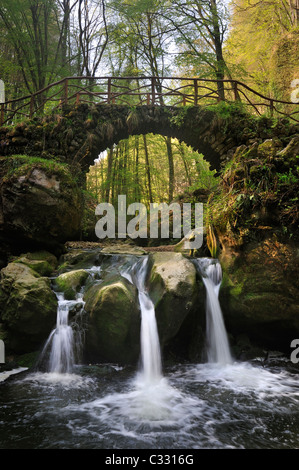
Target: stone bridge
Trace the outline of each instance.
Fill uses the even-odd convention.
[[[119,105],[64,105],[59,113],[41,118],[36,117],[31,120],[20,123],[13,127],[0,127],[0,156],[20,154],[58,160],[72,165],[79,164],[81,169],[86,172],[101,152],[129,136],[152,133],[172,137],[184,142],[195,150],[203,154],[206,160],[210,162],[212,169],[219,170],[222,163],[231,157],[238,146],[247,145],[257,140],[272,137],[269,133],[270,120],[257,119],[234,107],[226,116],[216,106],[207,108],[199,106],[178,107],[145,105],[132,108]]]

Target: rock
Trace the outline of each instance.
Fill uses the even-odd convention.
[[[279,157],[293,161],[296,165],[296,159],[299,154],[299,135],[293,137],[287,146],[277,154]]]
[[[268,158],[274,155],[280,150],[281,150],[283,146],[280,140],[276,138],[274,139],[270,139],[266,140],[258,146],[257,152],[259,157],[262,158]]]
[[[53,251],[59,248],[68,240],[78,238],[80,234],[82,211],[82,202],[81,193],[72,176],[66,166],[40,159],[32,161],[28,158],[9,157],[1,160],[0,164],[7,170],[2,180],[0,190],[1,206],[0,213],[0,238],[8,243],[32,250],[33,247]]]
[[[86,302],[85,309],[89,317],[89,325],[86,335],[86,353],[89,360],[96,361],[116,362],[122,364],[136,362],[138,359],[140,351],[140,315],[137,290],[128,280],[120,276],[113,276],[113,277],[91,287],[85,294],[84,299]]]
[[[299,313],[298,298],[299,294],[298,283],[299,253],[297,247],[290,244],[278,242],[273,235],[260,242],[256,242],[243,247],[242,251],[233,253],[228,249],[222,252],[220,259],[224,274],[224,277],[220,292],[220,299],[228,329],[234,335],[246,334],[252,343],[264,348],[279,349],[289,352],[291,340],[299,337]]]
[[[85,269],[91,268],[93,266],[99,266],[99,259],[101,250],[100,248],[90,249],[83,249],[79,248],[77,249],[72,249],[68,252],[61,256],[59,260],[60,264],[58,267],[58,272],[61,273],[67,272],[72,270]]]
[[[56,288],[59,292],[63,292],[67,300],[74,300],[81,287],[83,286],[89,275],[87,271],[83,269],[79,269],[81,270],[76,270],[64,273],[60,275],[55,279],[54,283]]]
[[[21,263],[11,263],[1,271],[0,292],[0,301],[1,321],[7,333],[7,344],[10,350],[21,354],[34,351],[41,347],[55,324],[57,311],[57,299],[50,286],[50,280],[40,276],[29,267]]]
[[[42,276],[50,276],[56,268],[58,263],[57,258],[49,252],[45,251],[38,251],[40,252],[28,253],[22,255],[13,262],[21,263],[26,265]]]
[[[147,254],[147,252],[142,248],[137,246],[133,246],[122,244],[110,244],[112,245],[103,248],[101,252],[101,253],[106,254],[117,254],[130,255],[134,255],[138,256]]]
[[[196,270],[192,262],[183,256],[181,253],[158,252],[151,255],[151,269],[148,275],[147,284],[149,294],[155,305],[157,323],[162,347],[173,338],[175,337],[187,316],[195,308],[198,300],[199,289],[196,280]]]

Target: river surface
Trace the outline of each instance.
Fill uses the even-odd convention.
[[[261,360],[226,365],[212,364],[186,364],[164,369],[161,379],[149,383],[131,367],[122,368],[115,365],[75,366],[72,374],[48,373],[24,371],[0,383],[0,449],[7,449],[223,449],[299,449],[299,375],[291,370],[289,361],[281,359],[272,364],[270,359],[266,366]]]

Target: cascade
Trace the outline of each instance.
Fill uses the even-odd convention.
[[[141,347],[141,357],[142,363],[141,376],[144,382],[151,383],[158,382],[162,377],[162,369],[160,345],[155,313],[155,307],[146,290],[145,285],[145,281],[147,270],[148,256],[140,262],[138,262],[131,268],[122,273],[123,277],[125,277],[137,287],[138,291],[138,295],[141,313],[141,331],[140,335]]]
[[[201,275],[204,284],[206,289],[206,322],[207,344],[207,348],[208,362],[223,364],[231,364],[233,361],[231,354],[226,330],[219,300],[219,292],[222,280],[222,271],[221,266],[218,260],[207,258],[199,258],[194,261]]]
[[[82,311],[84,305],[82,293],[78,293],[75,300],[66,300],[63,293],[56,293],[58,302],[56,326],[50,334],[46,342],[41,355],[40,362],[48,355],[46,370],[52,373],[68,373],[72,372],[75,360],[75,343],[77,348],[81,341],[75,341],[73,328],[69,323],[69,314],[71,309],[78,306],[79,306]]]

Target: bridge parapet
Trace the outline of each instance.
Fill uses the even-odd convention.
[[[63,106],[68,104],[77,105],[81,104],[122,105],[130,107],[146,106],[208,106],[222,101],[224,94],[226,102],[239,102],[246,108],[250,109],[253,114],[258,115],[266,114],[271,117],[275,116],[279,117],[286,116],[295,122],[299,122],[299,103],[283,101],[267,97],[257,92],[243,83],[236,80],[220,80],[179,77],[138,77],[66,77],[33,94],[0,103],[0,126],[7,125],[12,125],[27,119],[31,119],[35,116],[41,117],[55,111],[60,112]],[[220,97],[219,90],[223,92]]]

